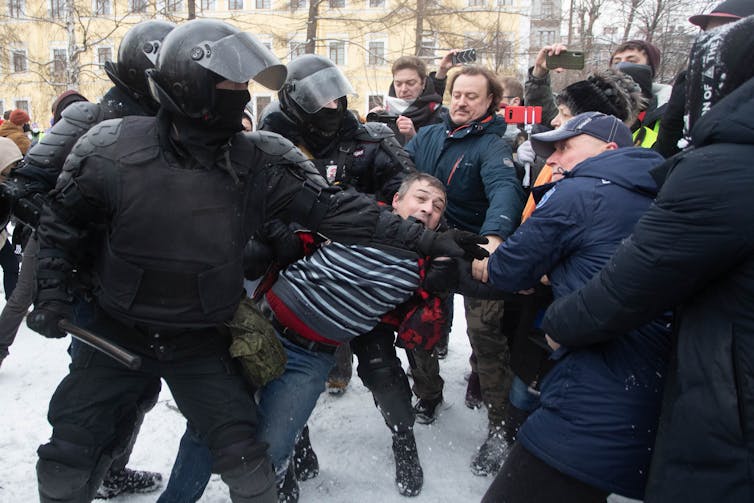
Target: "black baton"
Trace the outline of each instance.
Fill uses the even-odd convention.
[[[136,370],[140,368],[142,359],[138,356],[117,345],[102,338],[87,330],[75,325],[65,318],[58,322],[58,327],[82,342],[101,352],[132,370]]]

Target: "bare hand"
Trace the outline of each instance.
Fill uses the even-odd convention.
[[[487,284],[489,278],[488,273],[488,258],[486,258],[482,260],[473,260],[471,264],[472,277],[476,280]]]
[[[557,351],[561,346],[561,345],[553,340],[550,336],[546,334],[545,337],[548,345],[553,351]]]
[[[454,66],[452,56],[460,50],[456,49],[452,49],[443,57],[438,66],[438,69],[436,73],[436,78],[441,79],[441,80],[446,78],[448,70]]]
[[[396,119],[396,124],[400,133],[404,135],[408,139],[412,138],[416,135],[416,131],[413,122],[410,118],[401,115]]]
[[[545,77],[550,70],[556,70],[554,69],[549,69],[546,64],[546,58],[549,54],[550,56],[560,54],[561,51],[567,50],[566,46],[562,44],[551,44],[543,47],[538,53],[533,66],[532,73],[534,77],[541,78]]]

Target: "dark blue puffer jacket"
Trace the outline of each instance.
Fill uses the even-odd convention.
[[[507,127],[501,116],[489,116],[460,127],[453,126],[448,116],[443,123],[423,127],[405,147],[414,161],[417,170],[428,173],[440,179],[446,187],[448,201],[445,215],[450,226],[485,235],[497,235],[504,238],[514,231],[518,224],[523,206],[523,192],[512,161],[511,150],[501,137]]]
[[[541,407],[528,418],[517,438],[527,450],[557,470],[603,490],[642,499],[656,432],[670,341],[669,318],[663,318],[600,344],[560,349],[551,356],[560,360],[542,382]],[[650,205],[658,190],[649,170],[663,162],[663,157],[650,150],[632,147],[609,151],[582,162],[544,195],[531,217],[492,254],[488,267],[491,283],[502,290],[515,291],[531,287],[545,274],[549,275],[556,299],[580,288],[605,265],[622,240],[630,235],[636,222]]]

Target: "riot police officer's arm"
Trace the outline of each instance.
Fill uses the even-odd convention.
[[[86,132],[103,119],[103,111],[99,105],[87,102],[76,102],[65,109],[60,120],[50,129],[40,141],[31,148],[22,162],[13,172],[11,177],[0,185],[0,223],[6,223],[12,214],[24,223],[34,228],[37,226],[45,195],[54,187],[66,159],[75,144]]]
[[[93,147],[87,135],[83,136],[67,159],[57,183],[42,211],[37,234],[40,246],[37,269],[37,293],[34,303],[34,311],[27,317],[27,323],[30,328],[48,337],[61,337],[65,335],[58,327],[59,320],[69,316],[74,300],[73,280],[75,273],[84,273],[84,259],[89,251],[89,239],[94,229],[101,226],[109,212],[108,206],[106,169],[102,169],[103,160],[91,157]]]
[[[327,239],[350,244],[382,244],[416,251],[424,256],[471,256],[476,258],[488,256],[486,252],[477,245],[487,240],[472,233],[455,229],[444,233],[429,231],[420,223],[402,218],[389,212],[383,212],[373,199],[350,189],[344,190],[329,185],[312,164],[288,141],[276,134],[260,131],[247,135],[264,154],[264,158],[258,161],[265,166],[262,178],[251,184],[250,189],[265,187],[265,220],[280,219],[286,222],[295,222]]]

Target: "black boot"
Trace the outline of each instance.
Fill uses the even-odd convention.
[[[503,426],[491,426],[487,438],[472,459],[471,464],[471,469],[474,474],[480,476],[496,475],[500,469],[508,453],[510,447],[505,438]]]
[[[108,471],[103,481],[96,494],[95,498],[100,499],[108,499],[126,493],[144,493],[153,492],[162,486],[162,474],[154,472],[132,470],[127,468],[117,471]]]
[[[308,480],[317,476],[319,471],[318,458],[310,442],[308,424],[302,431],[295,445],[293,457],[292,461],[294,468],[297,480],[302,481]]]
[[[423,484],[423,471],[420,464],[417,449],[413,432],[409,431],[394,434],[392,447],[394,452],[396,473],[396,484],[401,495],[410,497],[418,495],[421,491]]]
[[[297,503],[299,499],[299,487],[293,465],[293,463],[289,463],[284,480],[277,484],[278,500],[279,503]]]
[[[483,406],[483,401],[478,373],[472,371],[469,376],[465,397],[465,405],[471,409],[477,409]]]
[[[442,396],[435,399],[419,399],[413,407],[416,417],[416,421],[422,424],[432,424],[436,419],[438,410],[443,400]]]

